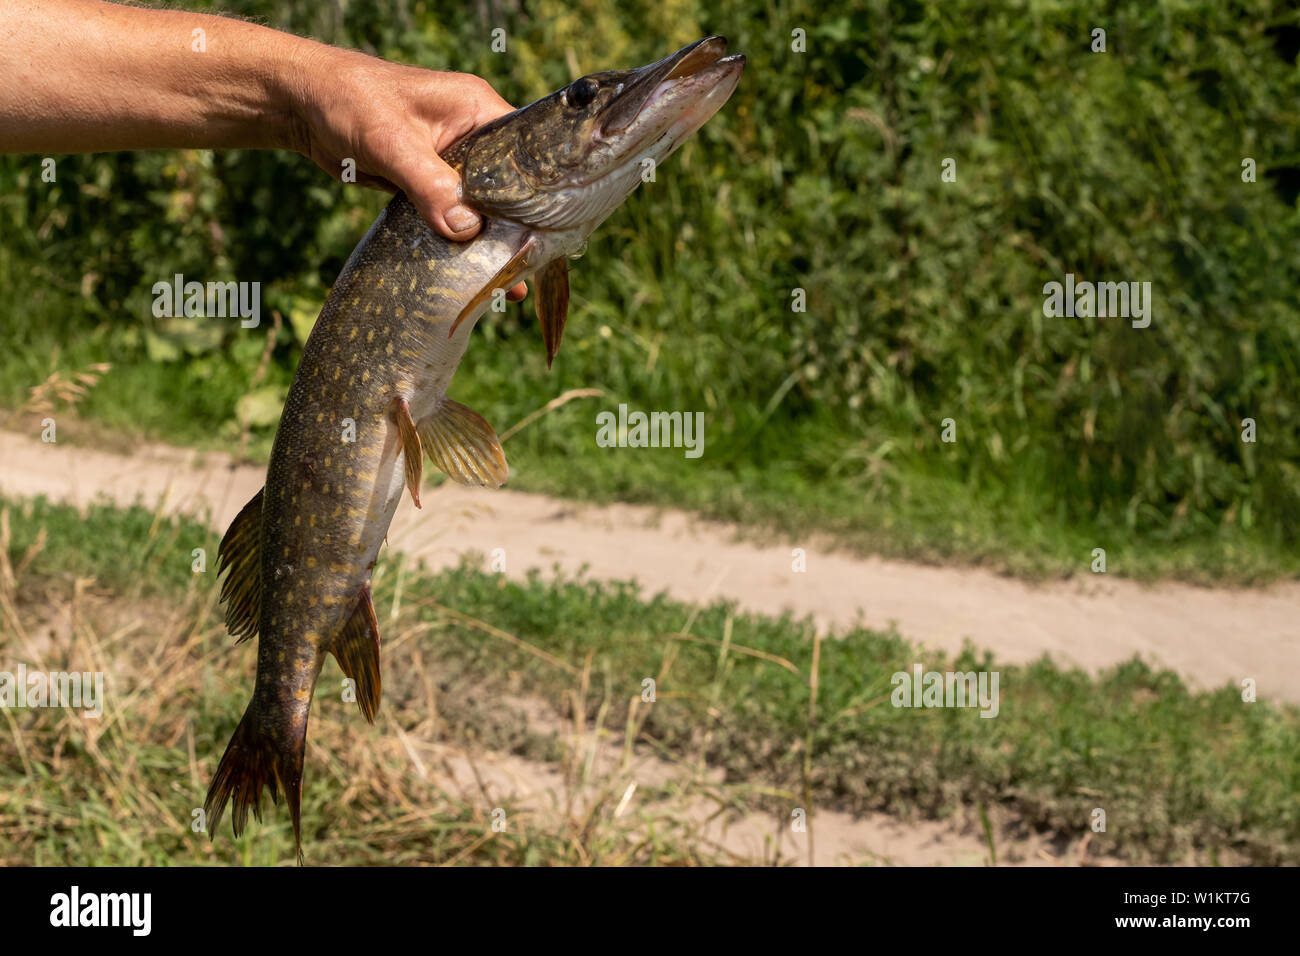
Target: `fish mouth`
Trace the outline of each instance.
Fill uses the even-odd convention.
[[[551,228],[565,228],[581,222],[596,226],[638,185],[646,163],[659,164],[724,106],[737,86],[746,62],[742,54],[726,55],[727,39],[714,35],[695,42],[657,62],[626,72],[614,98],[605,106],[591,135],[591,149],[580,165],[559,171],[551,181],[536,183],[541,189],[554,194],[564,193],[572,201],[531,222]]]
[[[690,132],[707,120],[730,95],[744,70],[745,58],[741,53],[726,57],[727,43],[725,37],[714,35],[697,41],[659,61],[637,69],[619,96],[610,106],[601,124],[601,135],[607,137],[623,132],[639,120],[645,120],[670,94],[690,92],[692,98],[717,102]]]

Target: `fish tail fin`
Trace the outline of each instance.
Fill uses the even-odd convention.
[[[263,724],[255,700],[246,710],[221,760],[206,797],[204,805],[209,834],[215,835],[228,802],[232,802],[232,824],[235,837],[240,836],[246,825],[249,812],[261,823],[261,796],[264,788],[269,788],[272,802],[277,803],[282,792],[288,807],[293,827],[298,864],[302,865],[304,861],[301,845],[301,792],[306,734],[306,719],[291,721],[288,742]]]

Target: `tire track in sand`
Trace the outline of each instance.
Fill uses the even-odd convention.
[[[1213,589],[1172,582],[1151,586],[1107,576],[1032,585],[982,569],[928,566],[819,550],[814,542],[799,542],[807,550],[807,573],[793,573],[790,543],[762,545],[735,540],[734,528],[677,512],[630,505],[582,505],[536,494],[468,489],[447,483],[424,494],[422,512],[403,502],[390,530],[389,544],[437,570],[457,564],[463,554],[504,548],[509,577],[522,578],[531,567],[576,574],[584,567],[592,578],[639,581],[648,594],[662,590],[685,602],[733,599],[742,609],[771,614],[811,615],[822,629],[859,622],[879,629],[894,624],[902,635],[930,646],[955,652],[966,636],[1001,662],[1022,663],[1043,655],[1093,671],[1134,656],[1175,669],[1194,686],[1211,687],[1255,677],[1261,696],[1300,701],[1300,582],[1259,589]],[[261,485],[265,472],[256,466],[234,466],[226,456],[151,444],[141,445],[129,456],[0,431],[0,494],[46,497],[82,506],[101,496],[125,506],[134,502],[207,519],[220,532]]]

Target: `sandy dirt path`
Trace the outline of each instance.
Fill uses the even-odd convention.
[[[1092,671],[1134,656],[1173,668],[1199,688],[1255,678],[1260,696],[1300,701],[1300,584],[1290,583],[1265,589],[1209,589],[1174,583],[1151,587],[1105,575],[1037,586],[978,569],[924,566],[876,558],[857,558],[820,549],[815,541],[761,545],[735,540],[735,529],[675,512],[628,505],[588,506],[528,493],[466,489],[448,484],[425,493],[422,512],[404,501],[390,531],[389,544],[437,569],[456,564],[464,553],[503,550],[507,575],[519,579],[533,567],[574,574],[584,567],[592,578],[639,581],[649,594],[662,590],[687,603],[726,597],[749,611],[811,615],[822,628],[860,622],[881,629],[893,623],[903,635],[934,647],[957,651],[965,637],[1007,662],[1025,662],[1044,653]],[[221,531],[264,481],[261,468],[233,465],[223,456],[154,445],[141,445],[129,456],[64,443],[50,444],[10,432],[0,432],[0,493],[84,504],[102,496],[120,504],[162,505],[167,512],[205,516]],[[806,549],[807,572],[792,571],[792,548]],[[677,629],[684,621],[664,621],[665,630]]]
[[[511,696],[501,701],[526,713],[530,730],[555,734],[576,765],[591,768],[586,785],[567,781],[559,763],[543,763],[511,754],[476,749],[471,752],[453,744],[407,738],[389,745],[403,748],[412,761],[413,772],[432,777],[445,792],[458,792],[469,803],[482,791],[493,800],[510,795],[521,809],[544,814],[570,813],[578,818],[602,791],[690,825],[700,842],[737,859],[798,865],[987,866],[991,860],[989,846],[976,828],[953,821],[899,820],[878,811],[855,815],[818,807],[813,811],[811,828],[797,833],[785,816],[774,813],[718,814],[725,786],[721,769],[688,769],[686,761],[671,764],[638,745],[625,766],[622,734],[575,729],[540,700]],[[1060,845],[999,818],[996,808],[991,823],[999,865],[1022,866],[1123,865],[1117,857],[1090,851],[1087,837]],[[657,790],[669,795],[659,799],[646,797]]]

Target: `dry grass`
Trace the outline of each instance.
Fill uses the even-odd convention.
[[[584,718],[593,695],[590,661],[570,663],[534,649],[570,687],[573,706],[563,715],[536,700],[481,702],[475,686],[449,686],[425,639],[431,625],[412,616],[431,603],[414,600],[385,623],[385,702],[373,728],[336,691],[342,677],[331,660],[322,674],[312,715],[304,799],[304,846],[309,863],[442,865],[509,864],[690,865],[720,861],[756,863],[712,842],[705,830],[741,805],[738,794],[718,785],[707,767],[680,764],[635,742],[635,733]],[[7,670],[23,661],[30,671],[104,671],[107,701],[99,720],[70,709],[2,709],[0,743],[0,863],[105,865],[246,863],[287,865],[294,858],[286,814],[276,809],[237,842],[226,828],[211,842],[196,819],[210,776],[251,690],[255,652],[231,644],[216,613],[215,575],[196,575],[182,596],[162,597],[143,588],[117,591],[86,577],[34,575],[29,568],[45,543],[42,535],[19,561],[11,562],[8,511],[0,515],[0,634]],[[491,627],[445,610],[463,626]],[[527,643],[499,631],[518,647]],[[161,521],[151,534],[166,534]]]
[[[12,412],[6,426],[10,427],[21,418],[28,415],[47,416],[62,408],[72,411],[77,405],[112,367],[110,363],[91,363],[78,372],[59,369],[59,351],[57,347],[52,352],[50,360],[50,372],[45,380],[29,388],[26,400]]]

